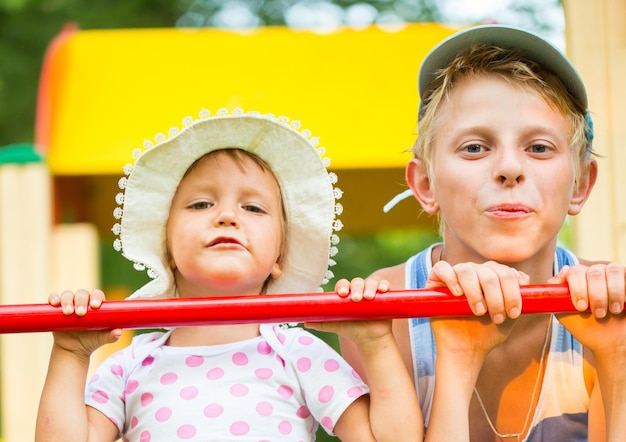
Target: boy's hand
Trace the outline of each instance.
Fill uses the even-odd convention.
[[[609,312],[616,315],[622,313],[626,296],[625,267],[617,263],[570,266],[564,266],[559,273],[548,281],[548,283],[557,284],[568,283],[573,304],[578,311],[590,310],[596,318],[604,318]]]
[[[491,261],[482,264],[470,263],[463,263],[452,266],[447,261],[439,261],[434,264],[425,286],[426,288],[447,287],[453,295],[458,296],[465,295],[472,311],[477,316],[481,316],[488,312],[494,324],[502,324],[507,317],[516,318],[521,314],[522,302],[520,286],[529,284],[530,279],[528,275],[511,267]]]
[[[75,354],[80,357],[88,359],[89,357],[96,349],[105,344],[114,342],[118,340],[122,333],[122,329],[115,329],[104,331],[64,332],[54,332],[54,346],[58,348]],[[104,293],[100,290],[96,289],[91,292],[82,289],[75,292],[65,291],[60,294],[55,293],[51,293],[48,298],[49,304],[56,307],[60,307],[64,315],[76,314],[78,316],[84,316],[87,312],[89,307],[96,309],[100,307],[105,299]]]
[[[591,313],[557,315],[559,320],[583,345],[592,350],[597,358],[604,354],[614,357],[616,351],[624,353],[626,349],[626,316],[624,312],[624,305],[626,293],[625,268],[620,263],[599,263],[590,265],[577,265],[570,267],[565,266],[559,273],[547,282],[558,284],[568,283],[572,301],[577,310],[582,312],[589,308]]]

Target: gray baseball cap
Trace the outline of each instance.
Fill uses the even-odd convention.
[[[541,37],[528,31],[514,27],[499,25],[482,25],[460,31],[443,40],[428,53],[421,64],[418,79],[419,94],[421,98],[434,78],[438,70],[446,67],[461,51],[474,44],[496,45],[500,47],[521,50],[524,56],[556,75],[562,82],[570,94],[574,97],[587,109],[588,103],[586,90],[582,79],[577,70],[562,51]]]

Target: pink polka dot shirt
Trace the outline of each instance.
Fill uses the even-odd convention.
[[[116,424],[124,441],[150,442],[163,441],[251,441],[255,442],[278,441],[313,441],[319,424],[331,435],[335,424],[350,403],[369,391],[367,387],[337,352],[320,339],[300,328],[284,328],[262,324],[260,337],[230,344],[201,347],[173,347],[165,345],[170,334],[160,332],[138,335],[127,348],[111,356],[100,366],[86,387],[86,404],[99,410]]]

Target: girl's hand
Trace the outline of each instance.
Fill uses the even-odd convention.
[[[346,279],[342,279],[337,282],[335,286],[335,290],[339,296],[344,297],[350,296],[351,300],[355,302],[359,302],[363,299],[370,300],[374,298],[377,293],[387,293],[390,289],[390,283],[386,280],[381,280],[370,277],[366,279],[357,277],[349,281]]]
[[[370,343],[378,341],[382,338],[388,336],[393,336],[392,331],[392,320],[365,320],[361,321],[339,321],[317,322],[305,322],[303,326],[320,331],[334,333],[342,336],[354,342],[357,346],[366,345]]]
[[[364,320],[362,321],[334,321],[314,323],[310,322],[305,323],[306,327],[321,331],[335,333],[343,336],[353,341],[358,345],[367,343],[381,338],[386,335],[392,335],[391,326],[392,320]],[[350,296],[351,300],[355,302],[359,302],[364,299],[369,300],[373,299],[377,293],[384,293],[389,291],[390,285],[387,280],[380,280],[370,277],[366,279],[360,278],[355,278],[350,281],[346,279],[341,279],[336,283],[335,288],[338,295],[344,298]]]
[[[472,263],[461,263],[453,266],[445,261],[439,261],[434,264],[426,284],[425,288],[447,287],[453,295],[458,296],[465,295],[472,311],[477,316],[481,316],[488,312],[494,324],[502,324],[507,317],[516,318],[521,314],[522,302],[520,286],[529,284],[530,279],[528,275],[511,267],[491,261],[482,264]]]
[[[83,358],[88,358],[96,349],[105,344],[114,342],[118,340],[122,333],[122,329],[116,329],[105,331],[63,332],[53,332],[54,345],[58,348],[75,354]],[[75,292],[67,291],[63,291],[60,295],[56,293],[51,293],[48,298],[49,304],[56,307],[60,307],[64,315],[76,314],[78,316],[83,316],[87,314],[89,307],[97,310],[105,299],[104,293],[100,290],[96,289],[91,292],[82,289]]]
[[[78,316],[84,316],[87,312],[88,307],[95,309],[99,308],[105,299],[105,296],[102,290],[95,289],[91,292],[81,289],[75,292],[64,290],[60,295],[56,293],[51,293],[48,298],[49,304],[56,307],[60,306],[64,315],[70,315],[74,313]]]

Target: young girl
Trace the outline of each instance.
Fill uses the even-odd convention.
[[[370,384],[369,388],[330,346],[302,329],[265,324],[225,325],[180,328],[136,336],[128,347],[108,358],[85,387],[90,354],[101,345],[118,339],[121,330],[106,332],[55,333],[48,375],[42,394],[35,437],[39,441],[113,441],[120,437],[127,441],[213,440],[218,441],[279,441],[314,440],[318,424],[344,441],[390,440],[416,440],[421,437],[422,425],[412,386],[391,333],[390,321],[365,325],[337,324],[362,352]],[[327,275],[329,252],[336,242],[334,177],[330,175],[307,132],[297,130],[298,122],[236,111],[232,116],[220,111],[214,118],[205,113],[195,123],[185,119],[182,132],[170,131],[170,139],[157,138],[158,144],[143,151],[121,185],[126,191],[118,196],[120,223],[113,228],[120,236],[116,246],[137,265],[147,267],[154,279],[134,293],[132,298],[234,296],[268,293],[310,292],[317,290]],[[102,291],[86,292],[51,294],[50,304],[62,306],[65,314],[85,314],[88,306],[98,309],[104,297]]]
[[[357,300],[364,294],[371,297],[379,280],[388,279],[392,289],[447,286],[455,296],[464,294],[477,318],[454,318],[395,320],[392,327],[407,367],[412,370],[427,429],[426,440],[481,441],[623,441],[626,434],[626,323],[623,311],[625,291],[624,267],[618,264],[585,262],[557,244],[557,235],[567,215],[578,215],[594,186],[598,167],[591,154],[592,129],[583,82],[565,56],[541,38],[522,30],[501,26],[480,26],[457,33],[434,48],[424,60],[419,75],[420,96],[419,133],[406,173],[407,184],[425,212],[440,217],[442,241],[397,266],[376,271],[369,280],[339,281],[336,290]],[[556,316],[547,314],[522,315],[521,284],[568,283],[574,305],[582,313]],[[343,356],[358,369],[359,356],[353,344],[342,339]]]

